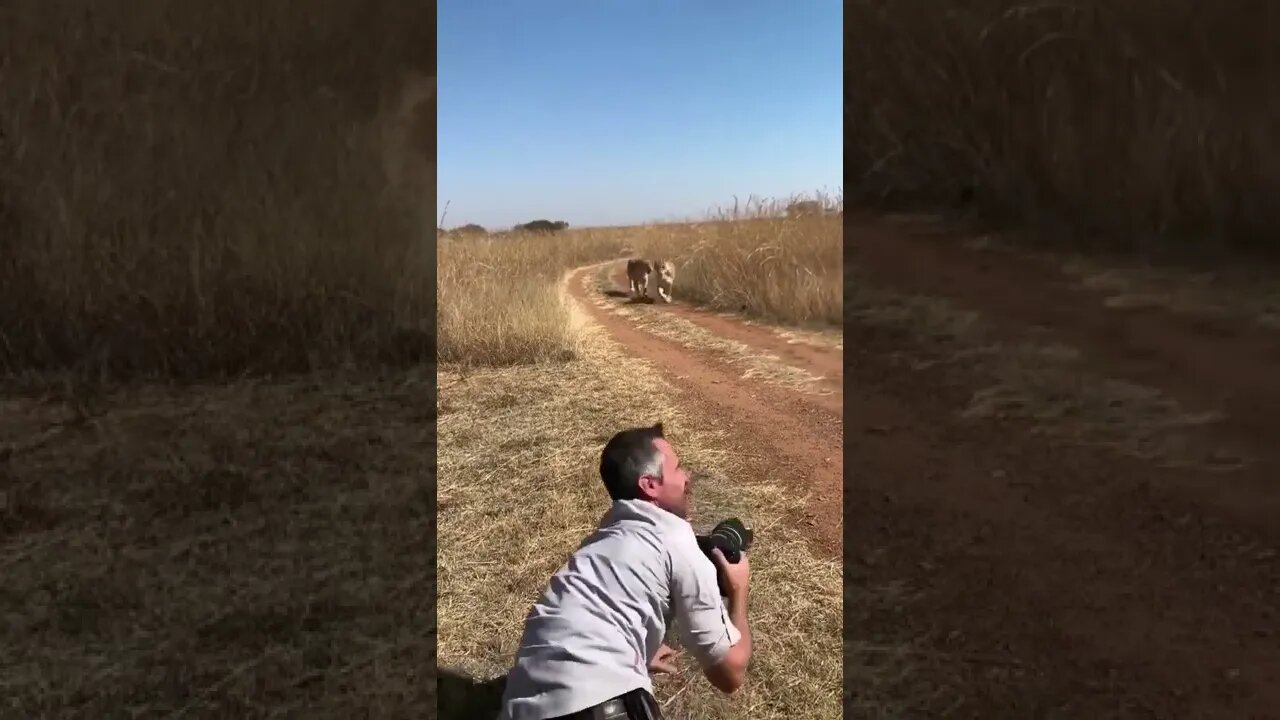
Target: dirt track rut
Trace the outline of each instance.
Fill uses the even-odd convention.
[[[842,401],[843,374],[840,349],[788,341],[770,329],[681,304],[637,304],[626,302],[625,277],[611,271],[602,288],[600,265],[578,269],[569,279],[569,291],[593,319],[632,354],[653,363],[679,392],[680,403],[702,421],[730,430],[729,437],[742,458],[747,458],[753,476],[788,482],[800,492],[809,493],[805,514],[797,520],[810,530],[817,548],[831,556],[840,556],[843,524]],[[645,316],[663,312],[689,321],[718,337],[742,343],[756,352],[772,354],[786,364],[817,376],[813,392],[802,392],[761,379],[743,378],[743,372],[715,353],[650,332],[609,308],[622,305]]]
[[[899,647],[913,660],[906,679],[887,691],[847,671],[846,717],[874,717],[869,694],[912,717],[1045,718],[1280,718],[1280,379],[1280,334],[1224,317],[1191,317],[1163,309],[1116,310],[1058,269],[1024,256],[969,248],[956,237],[922,235],[870,218],[846,228],[854,271],[899,294],[939,296],[982,318],[996,338],[1014,342],[1035,333],[1079,350],[1082,367],[1098,375],[1154,387],[1195,409],[1219,411],[1223,420],[1192,429],[1186,442],[1204,450],[1248,458],[1239,468],[1169,467],[1103,447],[1088,447],[1043,433],[1035,421],[1014,417],[966,417],[961,413],[987,379],[958,353],[945,358],[932,339],[854,318],[846,329],[849,378],[848,454],[845,630],[856,646]],[[875,604],[867,589],[894,588],[895,601]]]

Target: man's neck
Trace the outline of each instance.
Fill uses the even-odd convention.
[[[643,512],[654,514],[668,518],[674,518],[680,520],[681,522],[688,523],[688,519],[663,507],[655,501],[647,498],[636,498],[638,499],[618,500],[613,502],[614,507],[624,506],[636,508]]]

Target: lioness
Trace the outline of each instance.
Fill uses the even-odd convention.
[[[647,297],[649,276],[654,269],[648,261],[640,259],[630,259],[627,263],[626,270],[633,298],[638,299],[642,297]]]
[[[664,302],[668,303],[672,302],[672,293],[675,277],[676,268],[673,262],[665,260],[657,259],[652,262],[652,272],[657,275],[656,291],[659,296]]]

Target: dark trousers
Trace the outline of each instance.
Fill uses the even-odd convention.
[[[663,720],[659,705],[654,697],[643,689],[636,689],[592,707],[568,715],[560,716],[551,720]]]

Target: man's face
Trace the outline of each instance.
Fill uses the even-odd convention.
[[[688,473],[681,465],[675,449],[664,438],[656,438],[653,443],[662,455],[662,479],[654,479],[649,483],[651,500],[660,507],[682,518],[687,518],[689,511],[689,496],[691,485]]]

